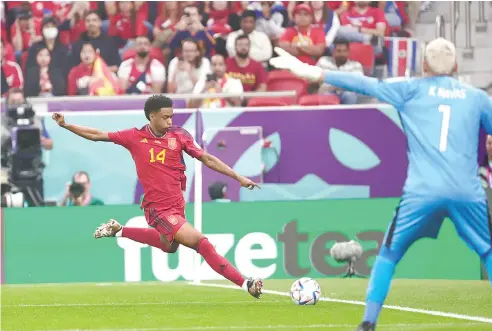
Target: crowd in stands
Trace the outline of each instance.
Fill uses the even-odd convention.
[[[212,107],[278,104],[302,104],[357,103],[357,96],[326,85],[318,86],[299,81],[285,73],[277,73],[268,65],[268,61],[274,54],[273,46],[281,47],[304,62],[331,70],[340,70],[372,75],[373,63],[386,61],[384,36],[410,37],[410,33],[406,28],[411,23],[407,14],[411,2],[399,1],[204,1],[164,1],[9,1],[2,2],[1,41],[1,90],[3,95],[13,88],[23,88],[26,97],[48,96],[103,95],[166,93],[187,93],[228,92],[235,93],[286,89],[285,85],[288,80],[299,95],[293,99],[267,101],[260,98],[241,98],[190,100],[191,106]],[[369,62],[363,60],[370,54]]]

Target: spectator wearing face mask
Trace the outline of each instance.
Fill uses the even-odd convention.
[[[233,32],[228,35],[226,47],[230,57],[234,57],[236,54],[235,50],[236,46],[235,42],[238,36],[245,35],[249,37],[250,43],[249,56],[254,60],[260,62],[267,62],[272,56],[272,46],[269,37],[264,33],[255,30],[256,18],[256,13],[251,10],[246,10],[243,14],[240,23],[241,29]]]
[[[122,62],[118,71],[118,77],[119,77],[122,90],[129,94],[161,93],[165,80],[166,74],[165,67],[157,60],[150,57],[149,53],[151,45],[149,38],[145,36],[140,36],[136,38],[135,45],[136,54],[135,57]]]
[[[53,60],[47,47],[43,48],[39,48],[36,57],[36,64],[27,68],[26,75],[26,83],[24,89],[24,93],[26,97],[51,96],[61,96],[66,94],[66,88],[64,76],[62,74],[61,69],[51,63]]]
[[[62,74],[66,77],[68,73],[68,47],[61,43],[58,36],[57,20],[53,17],[49,16],[44,18],[42,26],[42,40],[34,44],[29,48],[27,60],[26,64],[26,68],[36,66],[36,58],[40,49],[48,49],[51,60],[51,63],[56,63],[56,67],[61,69]]]

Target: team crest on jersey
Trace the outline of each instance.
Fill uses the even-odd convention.
[[[168,138],[168,148],[172,150],[176,149],[177,145],[176,138]]]
[[[173,225],[176,225],[178,223],[178,219],[173,215],[172,215],[168,217],[168,221]]]

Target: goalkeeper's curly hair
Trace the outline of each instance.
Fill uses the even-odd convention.
[[[153,112],[158,112],[163,108],[172,108],[172,100],[168,97],[162,94],[157,94],[159,95],[153,95],[147,99],[145,103],[144,108],[145,115],[148,120],[150,120],[150,114]]]

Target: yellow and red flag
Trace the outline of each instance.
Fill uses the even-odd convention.
[[[104,60],[98,55],[93,66],[93,70],[92,77],[94,78],[93,82],[89,86],[89,95],[106,96],[111,96],[116,95],[120,93],[120,87],[117,78],[114,73],[110,71]]]

